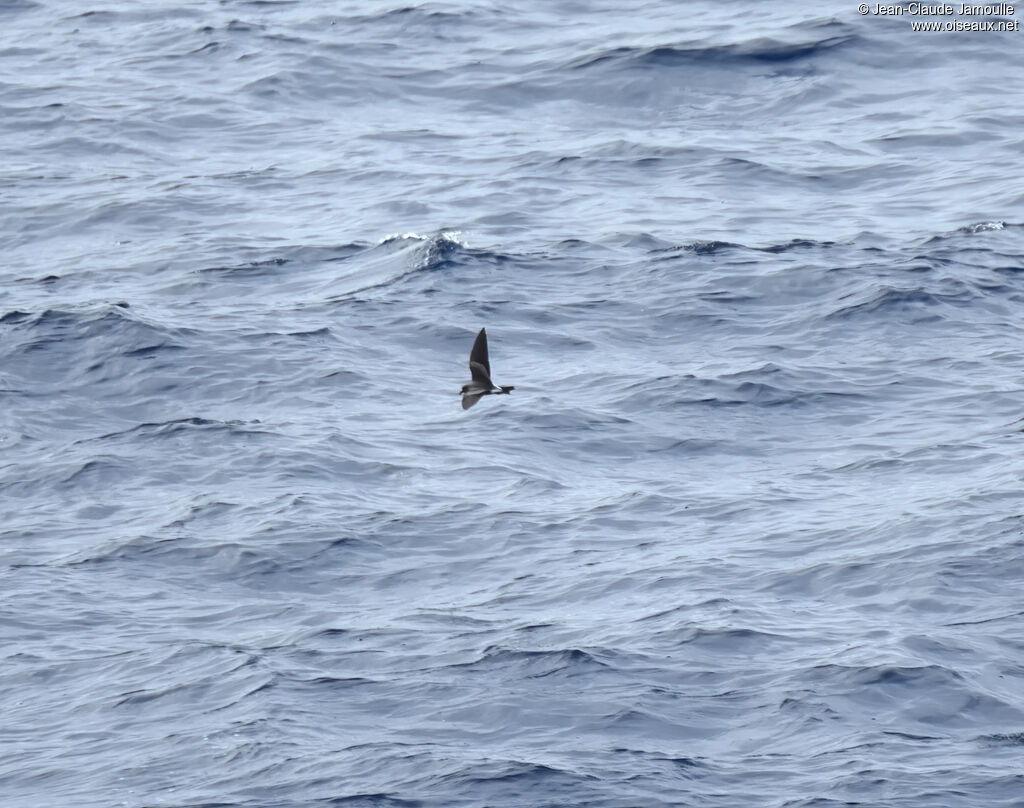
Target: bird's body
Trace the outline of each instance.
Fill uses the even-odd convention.
[[[509,394],[515,387],[501,387],[494,385],[491,380],[486,331],[482,328],[478,334],[472,349],[469,364],[472,376],[471,381],[463,385],[461,392],[463,409],[468,409],[478,402],[483,395],[496,394]]]

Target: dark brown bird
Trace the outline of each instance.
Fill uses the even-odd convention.
[[[483,395],[496,394],[509,394],[515,387],[499,387],[493,384],[490,377],[490,369],[486,331],[483,327],[478,334],[472,349],[469,364],[472,376],[472,380],[464,385],[461,390],[463,409],[468,409],[478,402]]]

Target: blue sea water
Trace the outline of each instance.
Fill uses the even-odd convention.
[[[9,0],[0,6],[0,794],[3,808],[212,808],[478,806],[1024,807],[1024,183],[1024,33],[912,32],[910,16],[859,14],[855,4],[720,2],[359,2]],[[458,397],[474,336],[487,327],[494,381],[517,389],[463,412]]]

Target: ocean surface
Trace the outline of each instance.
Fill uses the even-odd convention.
[[[2,808],[345,808],[738,807],[1003,808],[1024,802],[1024,32],[913,32],[914,20],[1016,22],[1024,16],[859,14],[856,2],[362,2],[2,0],[0,18],[0,798]],[[516,391],[460,408],[472,339],[486,326],[494,381]]]

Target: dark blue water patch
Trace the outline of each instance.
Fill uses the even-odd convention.
[[[146,346],[126,352],[124,356],[131,358],[152,358],[169,351],[174,351],[185,350],[185,346],[165,342]]]
[[[442,231],[432,236],[398,235],[389,237],[374,245],[352,243],[336,247],[319,248],[295,247],[271,256],[239,264],[207,267],[196,270],[199,274],[209,277],[208,283],[243,283],[253,288],[253,293],[279,283],[298,283],[307,275],[322,285],[323,297],[308,296],[312,300],[329,303],[344,300],[357,293],[387,287],[414,273],[448,270],[466,266],[482,266],[499,267],[513,260],[510,256],[484,249],[467,247],[453,235]],[[217,287],[216,294],[226,293]]]
[[[84,463],[64,479],[60,481],[63,488],[82,486],[90,489],[95,486],[101,488],[129,481],[135,478],[136,470],[133,465],[119,458],[107,456],[89,460]]]
[[[432,8],[428,5],[404,6],[387,10],[374,15],[368,15],[362,19],[380,20],[399,19],[402,24],[412,21],[416,22],[427,21],[442,21],[446,24],[452,21],[472,16],[474,12],[468,9],[461,12],[443,11]]]
[[[587,804],[602,806],[607,803],[601,796],[600,779],[594,775],[585,775],[551,766],[516,760],[492,759],[464,765],[459,772],[437,778],[435,786],[441,794],[451,792],[477,795],[476,799],[485,801],[489,804],[551,806],[564,805],[566,800],[572,800],[571,804]]]
[[[197,417],[188,417],[160,423],[144,423],[119,432],[105,434],[88,440],[93,441],[108,441],[115,438],[128,438],[128,442],[134,442],[137,433],[142,432],[147,437],[169,437],[189,432],[194,428],[205,428],[209,431],[219,433],[224,430],[238,434],[273,434],[268,431],[260,428],[251,428],[260,422],[223,422]]]
[[[703,378],[687,375],[638,381],[625,388],[623,397],[617,399],[617,404],[626,411],[638,408],[643,401],[667,410],[696,406],[705,407],[721,407],[740,406],[800,408],[818,406],[833,408],[839,406],[859,406],[869,403],[870,392],[838,374],[824,373],[809,375],[804,372],[786,371],[774,364],[770,363],[759,368],[726,374],[716,378]]]
[[[291,259],[280,257],[276,257],[258,261],[252,261],[238,266],[210,267],[199,269],[199,273],[207,273],[242,274],[247,278],[254,277],[258,278],[273,277],[276,273],[276,269],[289,263]],[[328,260],[343,260],[343,258],[327,259]]]
[[[695,242],[688,244],[650,248],[655,260],[670,260],[690,254],[705,256],[724,254],[734,250],[748,249],[736,243],[720,241],[708,241],[706,242]]]
[[[584,69],[613,66],[617,69],[657,70],[663,68],[674,68],[696,65],[702,66],[711,65],[723,70],[730,70],[749,63],[783,63],[800,61],[837,49],[853,47],[861,40],[855,35],[850,33],[801,43],[789,43],[768,39],[752,40],[737,45],[696,47],[662,46],[649,48],[619,47],[594,56],[583,57],[568,65],[573,69]]]
[[[541,181],[553,182],[561,178],[581,181],[604,177],[621,181],[632,176],[635,169],[661,172],[680,171],[692,172],[695,166],[706,165],[719,157],[716,151],[696,147],[655,145],[623,139],[593,146],[576,154],[553,154],[549,152],[529,152],[516,162],[518,168],[544,172]],[[648,238],[653,244],[660,241],[649,234],[630,234],[630,241]]]
[[[169,338],[188,335],[190,330],[175,327],[167,328],[131,311],[130,304],[124,301],[74,310],[46,309],[27,317],[21,312],[13,312],[13,319],[8,321],[16,326],[15,331],[25,337],[23,351],[28,352],[47,349],[51,347],[61,350],[72,350],[92,341],[103,339],[117,340],[129,344],[148,341],[164,345]]]
[[[478,673],[491,677],[496,670],[499,676],[506,676],[516,679],[522,678],[529,679],[543,678],[556,675],[570,678],[583,675],[589,676],[604,670],[610,670],[610,665],[601,662],[594,654],[578,649],[562,649],[539,651],[530,651],[497,647],[490,647],[483,650],[480,660],[457,667],[462,669],[467,673]]]
[[[109,25],[121,16],[119,12],[90,10],[69,17],[69,19],[76,20],[87,20],[91,23],[104,25],[103,24]]]
[[[1021,239],[1021,225],[985,222],[970,226],[950,234],[942,234],[931,237],[923,242],[923,254],[926,259],[943,262],[959,271],[969,273],[969,277],[978,277],[980,270],[987,269],[1004,275],[1014,275],[1024,270],[1024,244]]]
[[[162,378],[161,373],[178,374],[179,357],[186,356],[196,337],[194,330],[176,325],[169,325],[142,314],[122,303],[87,307],[80,310],[47,309],[29,317],[14,317],[5,364],[5,374],[9,384],[24,390],[27,396],[73,396],[76,389],[106,389],[110,396],[121,396],[135,381],[144,379],[144,385],[153,389],[170,385],[170,379]]]
[[[817,241],[806,239],[793,239],[788,242],[761,246],[722,241],[699,241],[681,244],[656,244],[649,247],[651,259],[655,261],[684,259],[690,256],[717,257],[730,260],[737,265],[745,263],[756,264],[763,259],[758,258],[759,253],[782,256],[792,259],[804,251],[816,252],[822,263],[822,270],[827,269],[833,253],[840,254],[851,249],[852,245],[825,241]]]
[[[1012,623],[1016,622],[1018,618],[1024,616],[1024,611],[1016,611],[1000,615],[976,620],[951,621],[945,625],[952,627],[959,626],[981,625],[989,623],[1004,623],[1002,622]]]
[[[783,635],[742,628],[719,630],[702,629],[693,626],[679,632],[677,642],[681,645],[693,645],[705,653],[725,652],[732,654],[753,655],[767,653],[773,649],[777,650],[795,644],[794,640]]]
[[[107,570],[145,580],[164,575],[182,585],[199,590],[211,585],[227,586],[236,591],[250,589],[263,591],[292,590],[299,585],[299,577],[305,577],[307,586],[312,592],[320,588],[314,576],[309,576],[308,559],[328,542],[307,539],[299,544],[284,543],[281,547],[266,546],[259,549],[250,549],[240,544],[237,526],[243,525],[251,529],[258,521],[244,504],[216,503],[221,506],[221,516],[206,513],[201,517],[167,525],[153,534],[142,534],[128,541],[85,548],[57,562],[64,566],[87,569]],[[357,556],[360,548],[351,546],[351,539],[344,553],[349,557]]]
[[[307,803],[312,806],[338,806],[342,808],[420,808],[428,804],[419,800],[401,798],[383,792],[314,799]]]
[[[882,665],[859,667],[824,665],[807,671],[807,681],[815,682],[814,691],[825,695],[829,703],[850,720],[856,716],[890,726],[895,722],[910,727],[919,727],[926,733],[938,726],[954,732],[998,724],[1019,724],[1024,714],[1013,704],[988,694],[950,668],[938,665],[908,666]]]
[[[934,322],[942,318],[942,312],[931,310],[951,305],[961,306],[968,305],[977,295],[964,284],[952,280],[942,284],[944,291],[932,291],[919,286],[901,288],[881,285],[856,295],[860,300],[854,303],[843,302],[851,295],[838,299],[836,309],[827,316],[831,318],[850,318],[880,315],[893,316],[914,323]]]
[[[807,239],[795,238],[786,243],[757,248],[769,253],[776,254],[786,253],[793,250],[800,250],[814,248],[819,248],[825,250],[837,246],[834,242],[820,242]]]
[[[0,13],[14,15],[37,10],[43,7],[41,3],[35,2],[32,0],[5,0],[0,6]]]
[[[428,4],[414,6],[402,6],[372,14],[341,16],[332,20],[332,24],[340,23],[346,27],[353,26],[364,28],[367,32],[379,37],[430,37],[440,42],[449,40],[463,24],[467,25],[480,21],[482,16],[489,13],[485,10],[468,8],[455,11],[440,9]]]
[[[980,742],[989,743],[995,745],[1003,745],[1012,747],[1019,746],[1024,746],[1024,731],[1012,733],[997,733],[989,735],[984,735],[979,737]]]

